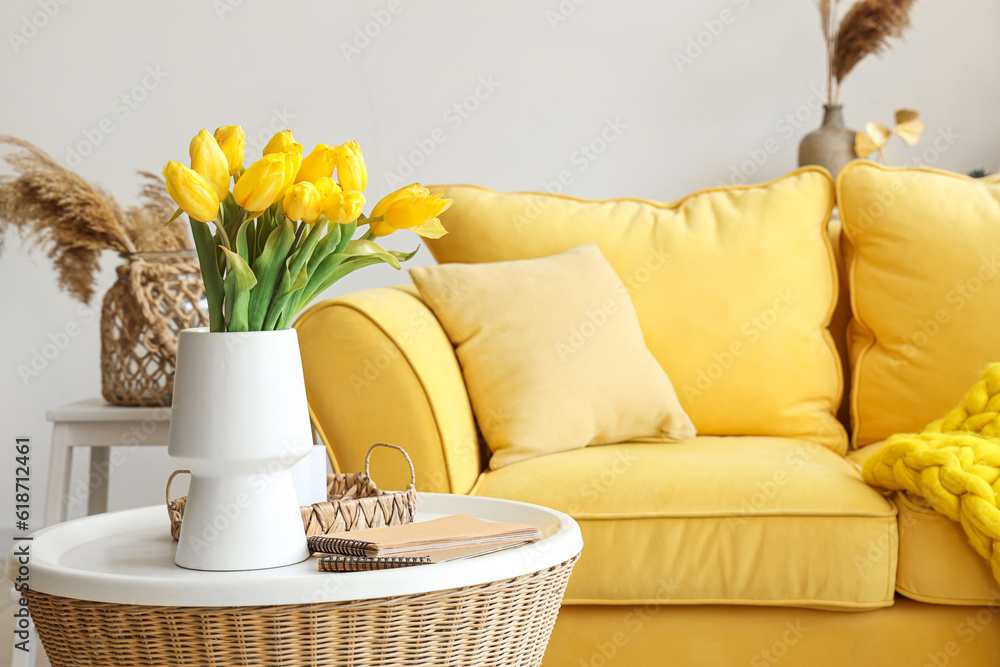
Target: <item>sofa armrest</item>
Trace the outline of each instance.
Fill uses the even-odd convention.
[[[434,315],[411,286],[368,289],[318,303],[305,312],[295,323],[301,349],[309,408],[313,423],[329,452],[335,470],[342,472],[363,471],[366,451],[375,442],[385,442],[402,446],[411,456],[417,473],[417,488],[422,491],[468,493],[481,471],[477,432],[470,403],[453,346]],[[400,456],[382,448],[373,454],[371,474],[382,489],[402,489],[409,480],[409,470]]]

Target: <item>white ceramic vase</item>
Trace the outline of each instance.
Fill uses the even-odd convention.
[[[304,506],[327,501],[327,467],[328,455],[325,445],[319,444],[313,446],[308,455],[293,466],[291,471],[299,505]]]
[[[168,452],[178,465],[191,471],[191,480],[174,563],[188,569],[222,571],[262,569],[302,562],[309,554],[290,468],[312,449],[312,437],[296,330],[213,333],[204,328],[182,330],[179,335]]]

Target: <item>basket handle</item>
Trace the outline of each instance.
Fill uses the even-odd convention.
[[[411,459],[406,451],[400,446],[384,443],[376,443],[370,447],[365,458],[365,468],[364,473],[366,477],[370,479],[369,467],[371,453],[378,447],[385,447],[397,450],[402,453],[409,465],[411,476],[410,485],[415,485],[415,470]]]
[[[180,474],[190,474],[190,470],[176,470],[171,473],[168,479],[166,486],[166,504],[169,505],[172,501],[170,495],[171,485],[175,477]]]

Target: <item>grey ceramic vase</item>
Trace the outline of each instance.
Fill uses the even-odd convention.
[[[856,132],[845,127],[843,118],[841,105],[824,105],[825,112],[821,127],[805,136],[799,145],[799,166],[816,165],[826,168],[834,178],[843,166],[857,158],[854,149]]]

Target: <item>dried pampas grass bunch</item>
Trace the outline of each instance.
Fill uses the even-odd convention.
[[[111,196],[62,166],[35,145],[13,137],[0,135],[0,144],[14,145],[18,149],[6,155],[5,159],[17,174],[0,176],[0,249],[7,228],[17,229],[22,236],[47,249],[58,273],[58,284],[65,291],[84,303],[89,303],[93,295],[100,253],[106,249],[122,253],[190,249],[191,244],[182,225],[165,225],[175,208],[164,188],[160,178],[147,172],[139,172],[145,180],[140,192],[143,204],[123,210]]]
[[[899,38],[910,24],[910,14],[917,0],[860,0],[852,5],[842,19],[838,21],[837,0],[818,0],[822,28],[827,52],[826,57],[828,68],[828,105],[839,103],[839,90],[843,81],[859,62],[869,55],[882,53],[889,45],[889,38]]]

